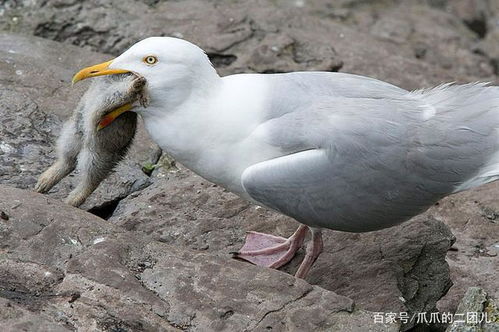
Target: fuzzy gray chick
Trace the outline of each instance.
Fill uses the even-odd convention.
[[[145,107],[147,103],[145,92],[146,79],[130,73],[114,75],[96,78],[83,96],[70,118],[64,125],[57,143],[57,161],[39,177],[35,190],[41,193],[47,192],[62,179],[78,167],[81,177],[78,185],[68,196],[64,202],[73,206],[80,206],[125,156],[134,138],[137,124],[137,113],[127,111],[139,104]]]

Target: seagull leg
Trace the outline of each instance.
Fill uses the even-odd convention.
[[[239,252],[234,253],[234,257],[243,259],[256,265],[273,268],[278,268],[289,262],[294,256],[297,251],[303,244],[307,231],[308,227],[304,225],[300,225],[293,235],[287,239],[285,238],[257,232],[248,232],[245,243]]]
[[[300,266],[295,275],[295,277],[304,279],[308,273],[313,264],[323,250],[323,243],[321,230],[317,228],[311,228],[312,238],[307,245],[305,258],[303,260]]]

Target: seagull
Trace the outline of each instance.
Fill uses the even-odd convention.
[[[136,112],[143,118],[146,129],[154,141],[183,165],[206,179],[223,187],[245,199],[293,218],[301,224],[289,238],[249,231],[243,247],[234,255],[257,265],[278,268],[289,262],[302,246],[309,230],[312,234],[305,250],[305,256],[295,275],[304,279],[323,248],[321,229],[351,232],[368,232],[395,226],[423,212],[443,197],[499,179],[499,88],[486,83],[446,84],[430,89],[409,91],[376,79],[345,73],[323,72],[297,72],[273,74],[239,74],[220,77],[201,48],[185,40],[168,37],[150,37],[135,44],[115,59],[83,69],[74,76],[73,83],[92,77],[131,72],[146,79],[150,106],[123,109]]]

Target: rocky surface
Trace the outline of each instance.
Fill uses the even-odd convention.
[[[414,1],[370,1],[346,0],[331,2],[326,0],[268,1],[246,1],[242,0],[226,2],[198,0],[180,1],[146,1],[128,0],[117,3],[111,0],[15,2],[6,4],[6,8],[0,17],[0,29],[39,36],[117,55],[137,41],[151,35],[169,35],[185,38],[194,42],[206,50],[222,74],[253,71],[262,72],[274,72],[304,70],[341,70],[380,78],[410,89],[425,87],[447,81],[464,81],[482,79],[493,79],[493,66],[488,56],[477,54],[475,48],[481,37],[466,26],[466,19],[449,13],[457,6],[453,1],[442,0],[440,6],[414,5]],[[120,10],[108,10],[115,5]],[[405,75],[399,75],[402,67]]]
[[[176,331],[180,330],[199,331],[287,330],[296,331],[326,330],[357,331],[364,328],[374,331],[398,331],[398,325],[374,323],[373,314],[355,307],[352,300],[276,270],[262,269],[252,265],[157,241],[140,232],[132,232],[88,213],[65,205],[59,201],[18,189],[0,186],[0,209],[4,216],[0,221],[0,325],[2,331],[35,330],[67,331],[77,329],[83,331]]]
[[[466,292],[456,311],[456,316],[450,325],[446,330],[446,332],[455,332],[494,331],[499,330],[499,312],[496,300],[488,296],[488,295],[482,288],[476,287],[470,287]]]
[[[140,169],[150,161],[155,164],[160,155],[142,129],[129,157],[111,178],[105,181],[82,208],[110,220],[106,221],[65,207],[50,199],[45,201],[45,210],[60,209],[61,215],[48,215],[43,224],[54,223],[45,236],[55,232],[67,242],[48,245],[45,251],[39,240],[45,226],[36,226],[37,214],[23,215],[29,211],[12,209],[23,225],[2,237],[0,279],[0,324],[12,330],[42,328],[51,329],[146,330],[157,329],[216,330],[265,329],[268,325],[277,330],[386,330],[379,324],[373,325],[373,312],[454,312],[469,286],[480,286],[493,298],[499,298],[499,282],[496,276],[499,264],[498,183],[446,198],[424,214],[398,227],[362,235],[325,231],[325,249],[306,281],[314,287],[276,271],[261,269],[231,259],[229,252],[239,248],[248,229],[288,236],[298,224],[289,219],[250,204],[196,176],[181,166],[177,170],[163,157],[150,177]],[[0,183],[30,190],[37,176],[54,160],[53,145],[62,121],[69,115],[85,86],[69,87],[70,78],[77,69],[112,57],[91,51],[118,54],[138,40],[150,35],[171,35],[189,39],[204,48],[221,74],[256,71],[265,73],[301,70],[325,70],[350,72],[379,78],[411,90],[450,81],[496,80],[499,64],[499,8],[495,0],[431,0],[416,2],[408,0],[275,1],[129,0],[93,0],[89,1],[8,1],[0,5],[0,30],[22,33],[26,36],[2,34],[0,42]],[[4,188],[4,192],[24,200],[23,207],[45,216],[39,196]],[[72,176],[51,191],[50,197],[63,198],[77,181]],[[300,256],[282,270],[294,273]],[[236,280],[244,288],[235,297]],[[11,218],[1,219],[3,231]],[[414,322],[402,326],[403,331],[414,326]],[[446,327],[434,324],[433,329],[442,330]],[[429,330],[424,323],[415,329]],[[57,220],[67,218],[72,226]]]
[[[447,291],[452,284],[449,278],[449,270],[444,257],[454,241],[454,237],[443,223],[425,216],[403,225],[382,231],[360,234],[333,232],[324,232],[325,249],[306,280],[312,283],[352,298],[358,306],[372,311],[411,312],[431,312],[436,310],[436,303]],[[293,220],[246,202],[184,169],[179,171],[164,173],[154,184],[137,194],[133,194],[120,202],[110,221],[128,230],[145,234],[149,238],[178,247],[187,247],[230,259],[229,252],[239,250],[246,232],[252,230],[289,236],[298,225]],[[299,255],[284,270],[294,274],[303,256]]]
[[[493,298],[499,298],[499,282],[497,275],[499,260],[499,203],[497,199],[499,191],[499,183],[492,183],[475,189],[445,198],[426,213],[436,219],[440,220],[451,228],[457,239],[446,257],[451,269],[451,279],[454,285],[440,302],[439,306],[443,312],[454,312],[457,308],[458,303],[469,287],[476,286],[481,287]]]

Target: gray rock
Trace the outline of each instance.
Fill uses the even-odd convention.
[[[475,53],[482,55],[488,60],[496,75],[499,73],[499,50],[498,46],[499,36],[499,27],[498,23],[499,17],[499,2],[492,0],[461,0],[457,1],[449,1],[448,8],[462,19],[465,24],[477,35],[480,40],[475,47]]]
[[[442,312],[455,312],[458,304],[468,288],[475,286],[481,287],[494,298],[499,298],[499,282],[497,275],[499,260],[499,224],[497,219],[499,215],[499,202],[497,198],[499,194],[499,183],[492,183],[475,189],[445,198],[432,208],[426,214],[448,225],[456,236],[457,240],[446,257],[451,270],[451,278],[454,284],[447,295],[437,305]]]
[[[478,44],[478,51],[486,55],[489,59],[494,69],[496,75],[499,74],[499,45],[498,47],[499,39],[499,28],[495,28],[487,34],[486,38],[482,42]]]
[[[0,185],[0,208],[9,218],[0,220],[0,254],[0,327],[2,331],[21,329],[33,331],[43,328],[56,331],[75,330],[109,331],[114,330],[149,331],[241,331],[245,330],[308,331],[357,331],[361,328],[373,331],[398,331],[398,324],[374,324],[373,313],[355,307],[352,300],[276,270],[261,268],[212,253],[197,251],[153,240],[145,233],[128,231],[110,222],[42,195]]]
[[[446,332],[476,332],[499,331],[499,315],[498,304],[491,298],[487,294],[482,288],[476,287],[470,287],[466,292],[457,309],[452,323],[446,330]]]
[[[448,1],[446,5],[449,11],[466,24],[468,28],[476,34],[478,38],[484,38],[488,32],[489,28],[488,25],[488,21],[496,10],[492,9],[494,1],[485,0],[457,0],[455,1]]]
[[[414,57],[422,60],[426,63],[451,71],[452,75],[484,80],[493,79],[493,68],[487,58],[475,52],[479,37],[475,32],[470,29],[466,18],[461,18],[443,10],[422,5],[417,5],[405,3],[385,9],[373,22],[364,27],[365,31],[394,43],[412,48]]]
[[[354,299],[358,306],[371,311],[416,313],[436,311],[436,302],[446,294],[452,284],[449,275],[449,268],[445,260],[446,254],[455,239],[446,225],[425,215],[402,225],[381,231],[361,234],[327,231],[324,235],[325,248],[309,274],[306,281]],[[145,189],[138,196],[133,195],[122,200],[110,221],[124,228],[176,247],[186,247],[201,252],[205,252],[230,259],[229,252],[240,250],[246,231],[252,230],[284,236],[289,236],[297,226],[296,221],[260,207],[254,206],[182,168],[173,172],[160,172],[153,185]],[[295,272],[304,255],[299,255],[283,270],[291,273]]]
[[[215,64],[223,74],[252,71],[265,72],[307,70],[340,70],[381,78],[409,89],[425,87],[447,81],[461,81],[491,78],[492,69],[487,58],[474,53],[475,34],[467,29],[465,23],[440,9],[414,6],[408,11],[405,5],[389,7],[383,0],[367,6],[365,1],[340,1],[333,4],[327,0],[290,2],[284,1],[245,1],[223,2],[198,0],[178,1],[139,1],[127,0],[120,2],[120,10],[108,11],[106,5],[109,1],[84,1],[17,2],[7,7],[0,19],[0,29],[36,35],[117,55],[137,41],[150,35],[167,35],[185,38],[197,44],[207,51]],[[346,10],[351,14],[349,20],[340,12]],[[425,53],[424,60],[415,55]],[[406,75],[399,75],[402,67]]]
[[[13,301],[3,298],[11,295],[15,297],[15,293],[9,293],[4,290],[0,289],[1,296],[0,299],[0,326],[4,332],[31,331],[43,331],[64,332],[73,330],[70,326],[66,326],[63,322],[58,321],[58,317],[52,317],[43,313],[37,312],[33,312]]]

